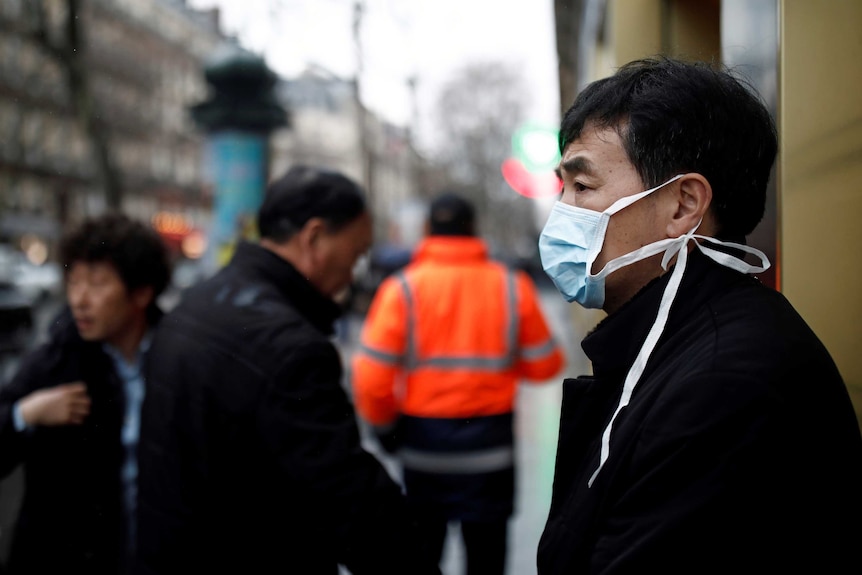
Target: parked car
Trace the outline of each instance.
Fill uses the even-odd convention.
[[[63,285],[63,275],[60,267],[57,263],[49,262],[39,265],[33,264],[25,259],[18,263],[14,283],[30,300],[36,303],[59,297],[62,293]]]
[[[38,265],[31,262],[23,253],[9,245],[0,245],[0,281],[11,283],[33,304],[38,304],[50,299],[57,298],[62,294],[63,286],[63,275],[60,265],[53,262],[48,262]]]

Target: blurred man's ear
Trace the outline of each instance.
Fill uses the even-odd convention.
[[[322,218],[314,217],[308,220],[301,228],[297,235],[300,245],[304,249],[308,249],[314,246],[326,229],[326,224]]]

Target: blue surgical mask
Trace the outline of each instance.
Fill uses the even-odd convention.
[[[601,251],[610,217],[624,208],[681,177],[678,175],[660,185],[640,193],[622,198],[602,212],[568,205],[558,201],[553,207],[539,239],[539,250],[544,270],[568,302],[576,301],[585,308],[598,309],[605,303],[605,276],[613,270],[634,261],[616,261],[631,255],[627,254],[611,262],[597,274],[592,274],[591,270],[596,258]]]

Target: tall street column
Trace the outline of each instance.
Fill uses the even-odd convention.
[[[273,89],[277,77],[266,65],[262,58],[237,48],[231,48],[216,55],[205,67],[205,76],[212,89],[208,99],[191,107],[193,121],[207,133],[205,172],[213,187],[213,213],[204,260],[206,269],[211,272],[227,263],[232,255],[237,242],[242,239],[252,240],[257,238],[256,213],[262,201],[268,177],[269,155],[269,135],[276,128],[288,125],[288,112],[277,103]]]

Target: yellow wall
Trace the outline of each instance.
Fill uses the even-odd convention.
[[[720,61],[721,57],[720,12],[720,0],[671,0],[665,4],[667,25],[663,43],[665,53],[689,60]]]
[[[780,49],[779,132],[780,139],[779,194],[781,248],[780,265],[782,291],[821,338],[835,359],[853,397],[858,417],[862,420],[862,2],[835,0],[782,0],[780,6]]]
[[[720,0],[616,0],[609,3],[608,28],[613,55],[612,67],[616,68],[632,60],[659,54],[671,55],[685,59],[720,60],[721,44],[719,22]]]
[[[609,3],[609,30],[610,40],[609,45],[613,47],[614,67],[618,67],[630,61],[660,53],[662,48],[662,0],[616,0]]]

